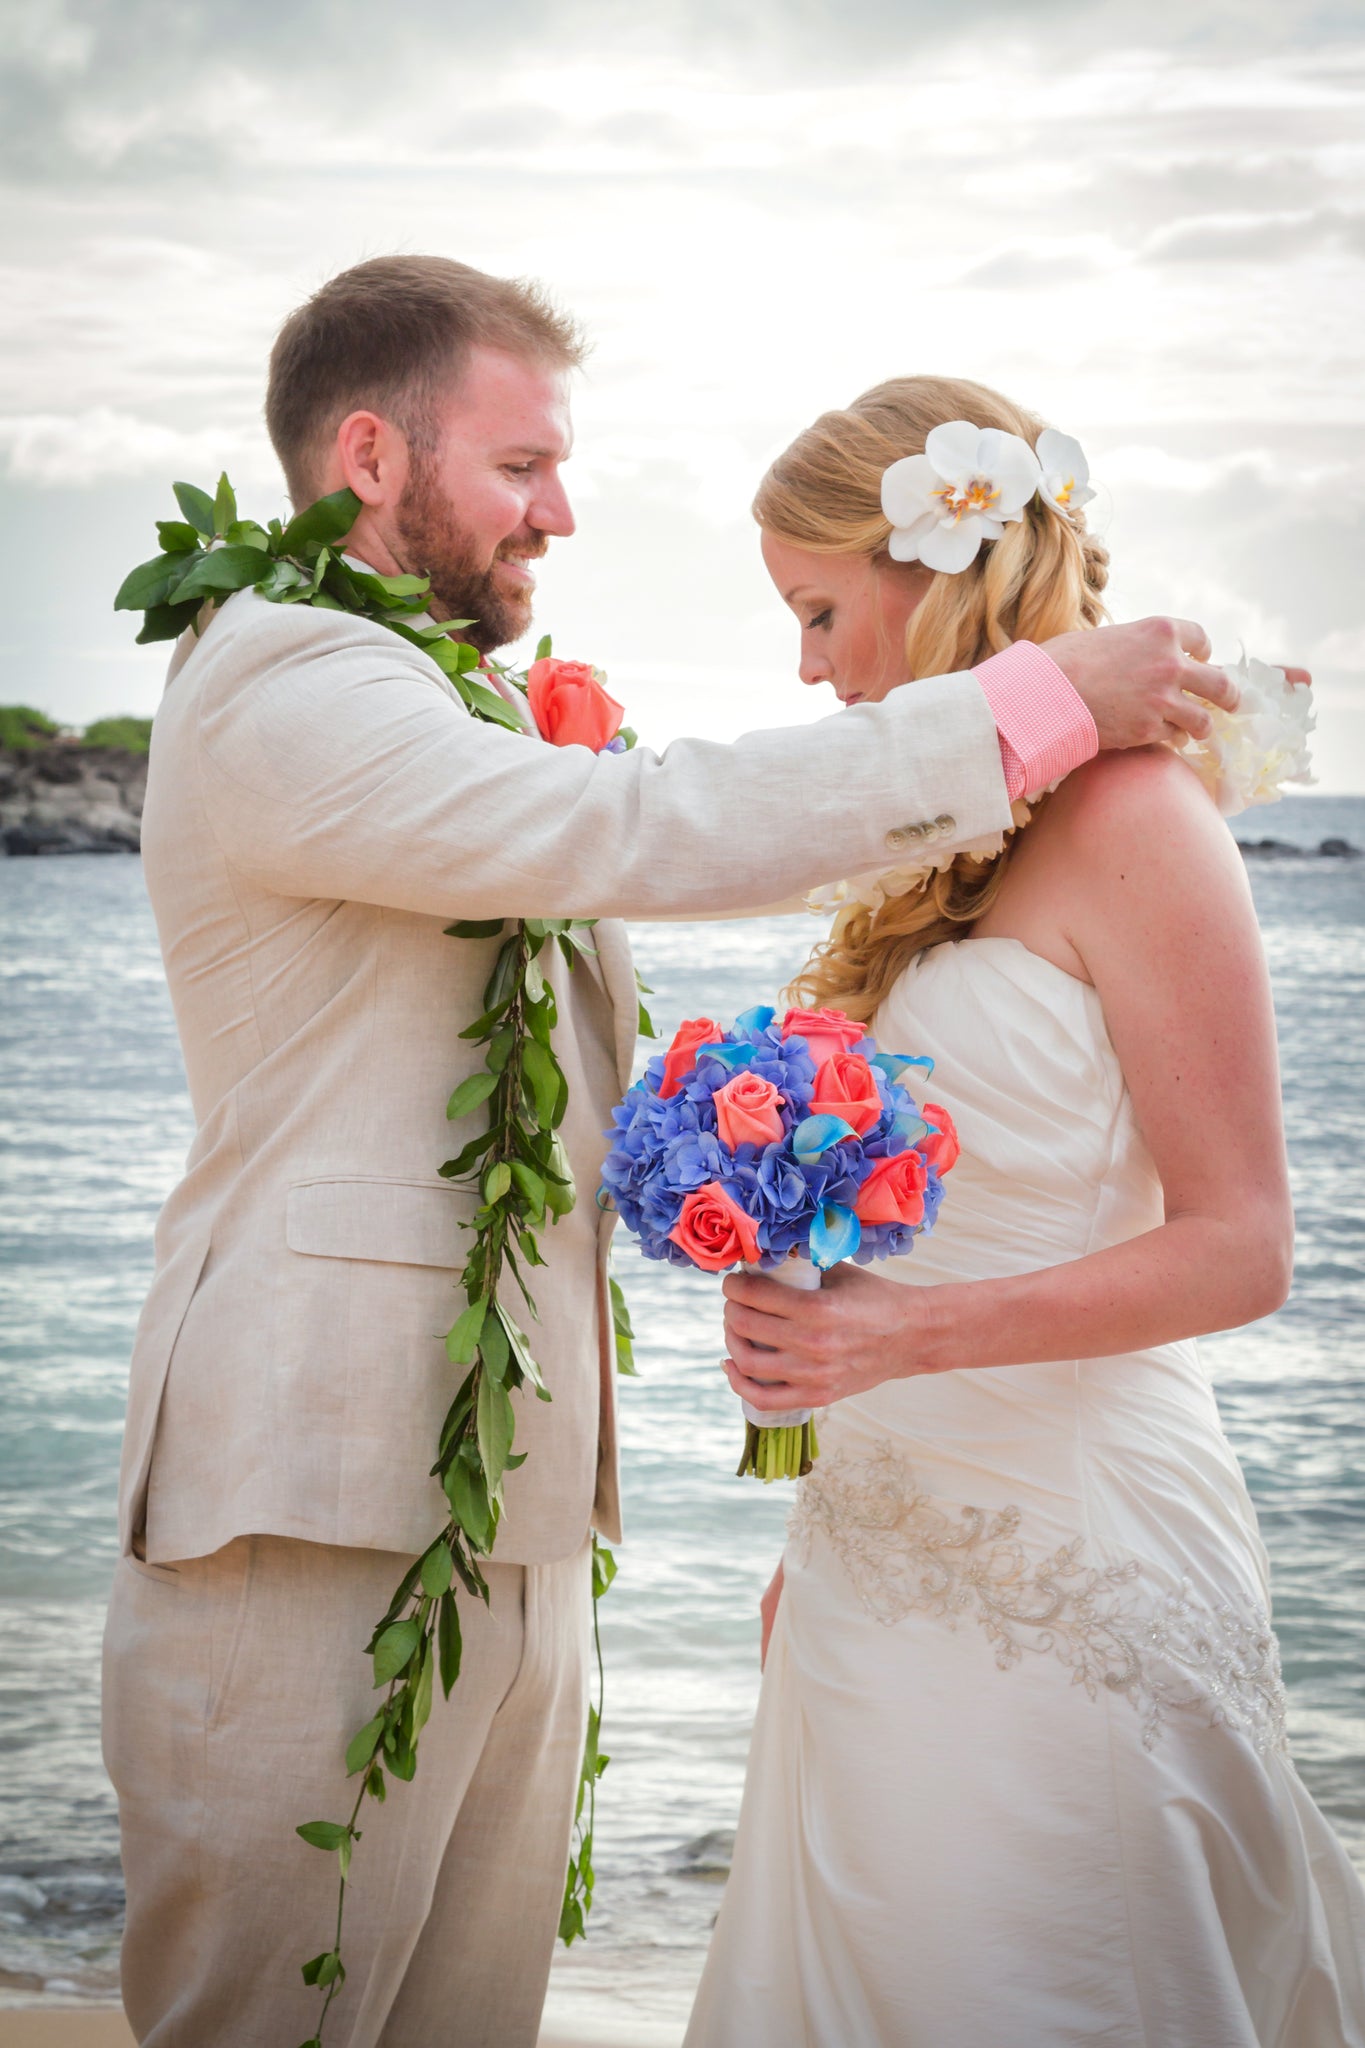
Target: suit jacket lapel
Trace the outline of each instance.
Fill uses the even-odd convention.
[[[632,955],[626,925],[618,919],[605,919],[596,925],[593,936],[604,986],[614,1009],[616,1061],[622,1091],[629,1085],[636,1047],[639,1003]]]

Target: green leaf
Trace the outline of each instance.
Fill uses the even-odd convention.
[[[321,1821],[314,1821],[297,1827],[296,1832],[303,1840],[312,1846],[329,1852],[337,1849],[345,1841],[349,1839],[349,1828],[344,1824]]]
[[[236,522],[238,516],[235,496],[225,471],[218,482],[214,503],[214,530],[217,537],[225,536],[229,527]]]
[[[594,1601],[602,1598],[609,1589],[617,1574],[617,1566],[613,1553],[598,1540],[594,1539],[592,1563],[592,1592]]]
[[[421,1582],[424,1593],[432,1599],[438,1599],[450,1589],[453,1576],[453,1563],[448,1545],[443,1538],[427,1552],[423,1558],[421,1568]]]
[[[383,1768],[376,1762],[371,1764],[366,1780],[366,1793],[378,1803],[383,1803],[386,1797],[386,1789]]]
[[[506,1160],[493,1162],[484,1177],[483,1190],[483,1201],[490,1207],[499,1202],[512,1184],[512,1170]]]
[[[446,1179],[466,1175],[478,1159],[497,1142],[499,1134],[497,1127],[490,1127],[469,1141],[452,1160],[444,1163],[438,1170]]]
[[[184,603],[190,598],[233,592],[265,579],[271,569],[268,560],[258,549],[247,546],[225,546],[196,556],[187,571],[175,584],[172,594],[176,603]]]
[[[538,642],[534,659],[538,661],[542,659],[549,658],[552,652],[552,637],[547,633]]]
[[[609,1276],[609,1286],[613,1317],[617,1370],[621,1376],[638,1376],[634,1363],[633,1344],[634,1332],[625,1297],[615,1276]]]
[[[482,1478],[472,1471],[463,1459],[457,1458],[445,1476],[444,1486],[453,1513],[461,1528],[474,1546],[486,1552],[491,1546],[493,1530],[491,1508]]]
[[[252,546],[260,552],[268,553],[270,549],[270,534],[254,521],[237,519],[230,523],[222,537],[231,544],[243,544]]]
[[[444,1694],[447,1698],[459,1677],[462,1655],[462,1637],[456,1597],[449,1592],[441,1601],[438,1623],[438,1642],[440,1675]]]
[[[485,1323],[480,1342],[480,1353],[486,1374],[499,1382],[504,1377],[510,1355],[507,1338],[500,1316],[496,1314]]]
[[[515,989],[521,957],[521,945],[519,935],[505,941],[498,955],[483,997],[486,1010],[495,1010],[508,1001]]]
[[[459,683],[460,693],[466,703],[487,722],[495,723],[519,734],[525,731],[522,720],[515,709],[487,686],[468,677],[463,677]]]
[[[320,1960],[320,1966],[315,1980],[318,1987],[323,1988],[334,1981],[343,1982],[345,1977],[345,1971],[339,1952],[332,1951],[325,1954]]]
[[[184,553],[198,549],[199,533],[195,527],[186,522],[178,521],[156,521],[158,537],[162,548],[167,553]]]
[[[474,940],[496,937],[502,932],[505,920],[501,919],[489,919],[485,920],[460,920],[445,928],[445,935]]]
[[[500,1325],[506,1336],[513,1359],[527,1381],[531,1383],[542,1397],[548,1399],[539,1367],[530,1349],[528,1341],[514,1320],[501,1305],[496,1304],[496,1314]]]
[[[306,580],[303,575],[291,562],[275,561],[271,565],[267,574],[255,586],[261,596],[271,602],[277,601],[299,588]]]
[[[279,553],[286,555],[296,554],[308,543],[321,543],[325,546],[342,539],[350,533],[361,510],[361,500],[347,488],[321,498],[294,516],[285,527],[279,545]]]
[[[427,1642],[414,1692],[412,1716],[414,1742],[430,1717],[432,1703],[435,1660],[435,1643],[430,1637]]]
[[[409,1663],[421,1637],[421,1626],[415,1618],[409,1617],[390,1626],[380,1636],[374,1649],[374,1682],[376,1686],[386,1684],[399,1675]]]
[[[347,1748],[345,1758],[347,1776],[353,1775],[366,1768],[373,1756],[382,1734],[385,1723],[385,1717],[382,1711],[363,1727],[352,1739]]]
[[[558,1098],[561,1076],[552,1054],[535,1039],[529,1039],[523,1047],[521,1057],[522,1071],[533,1094],[537,1119],[542,1126],[550,1127]]]
[[[486,1064],[490,1071],[500,1074],[505,1070],[509,1056],[515,1045],[517,1036],[515,1029],[510,1023],[498,1030],[489,1043],[486,1058]]]
[[[196,551],[189,552],[164,553],[137,566],[124,580],[115,597],[113,607],[116,611],[125,610],[144,611],[164,601],[188,566],[198,556]]]
[[[353,1847],[353,1842],[349,1836],[339,1845],[338,1852],[340,1876],[343,1885],[349,1876]]]
[[[202,490],[188,483],[178,482],[173,485],[174,496],[186,520],[205,538],[212,538],[215,532],[213,500]]]
[[[527,960],[523,975],[523,985],[527,1001],[534,1005],[538,1005],[543,1001],[545,990],[543,973],[536,958],[532,957]]]
[[[446,1337],[446,1354],[451,1363],[463,1366],[471,1365],[475,1357],[487,1309],[487,1300],[480,1300],[464,1310]]]
[[[509,1171],[531,1207],[537,1221],[544,1216],[546,1204],[546,1183],[539,1175],[521,1161],[514,1161]]]
[[[485,1070],[470,1075],[458,1085],[452,1094],[447,1105],[446,1114],[448,1119],[456,1120],[469,1114],[492,1095],[498,1083],[498,1077]]]
[[[478,1441],[489,1491],[494,1491],[500,1483],[512,1445],[515,1421],[511,1400],[504,1387],[486,1372],[480,1379],[477,1408]]]
[[[136,637],[136,644],[150,644],[178,639],[197,619],[200,608],[199,600],[192,600],[187,604],[160,604],[150,607],[146,613],[143,625]]]

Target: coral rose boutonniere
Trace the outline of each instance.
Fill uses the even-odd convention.
[[[589,663],[560,659],[546,654],[534,661],[527,674],[527,695],[540,735],[555,746],[582,745],[596,752],[625,752],[635,737],[623,730],[624,709],[605,689],[602,673]]]

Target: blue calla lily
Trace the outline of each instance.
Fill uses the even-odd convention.
[[[872,1056],[870,1064],[878,1068],[893,1082],[899,1082],[910,1070],[915,1070],[915,1078],[927,1082],[933,1073],[934,1061],[926,1056],[907,1056],[879,1053]]]
[[[739,1034],[757,1034],[765,1031],[775,1018],[775,1010],[772,1006],[756,1005],[741,1014],[736,1020],[734,1028]]]
[[[841,1204],[825,1202],[813,1219],[810,1228],[809,1244],[812,1262],[822,1272],[856,1253],[861,1241],[861,1224],[855,1213]]]
[[[908,1145],[914,1146],[933,1129],[921,1116],[903,1112],[895,1118],[894,1129],[906,1139]]]
[[[804,1119],[791,1132],[791,1144],[793,1155],[801,1164],[812,1164],[819,1160],[828,1149],[840,1140],[856,1136],[855,1131],[845,1120],[831,1114],[821,1114]]]
[[[737,1069],[751,1064],[754,1056],[754,1047],[746,1045],[709,1044],[698,1047],[695,1057],[698,1063],[703,1056],[714,1058],[729,1069]]]

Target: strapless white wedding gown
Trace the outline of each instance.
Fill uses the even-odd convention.
[[[1341,1846],[1303,1788],[1286,1749],[1282,1687],[1257,1520],[1192,1341],[1127,1355],[894,1380],[827,1412],[816,1471],[799,1488],[730,1877],[689,2030],[686,2048],[1335,2048],[1365,2045],[1365,1894]],[[963,1144],[935,1233],[877,1271],[910,1285],[1014,1274],[1075,1259],[1160,1224],[1163,1200],[1094,991],[1009,939],[972,939],[921,954],[873,1025],[884,1048],[935,1057],[932,1093],[955,1117]]]

